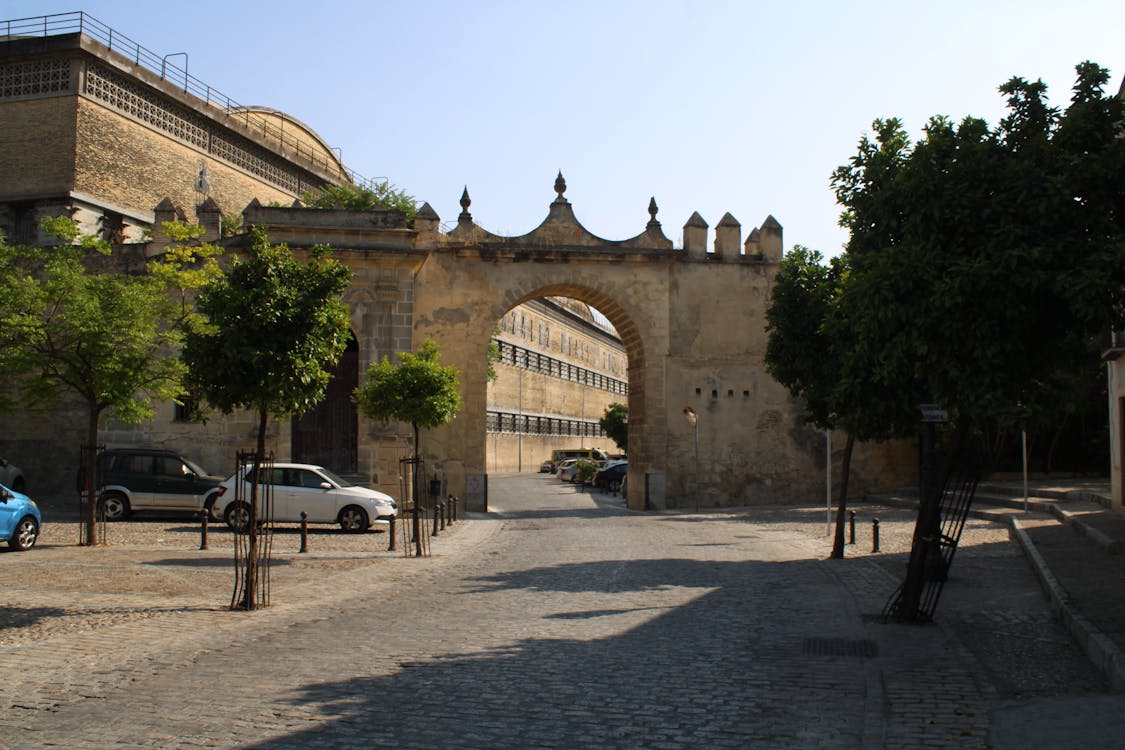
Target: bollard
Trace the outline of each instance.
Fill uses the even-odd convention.
[[[307,545],[308,525],[307,520],[308,514],[303,510],[300,515],[301,516],[300,529],[300,546],[299,553],[307,553]]]
[[[855,545],[855,511],[849,511],[849,544]]]
[[[205,508],[200,512],[201,524],[201,531],[200,550],[208,550],[208,531],[209,511]]]
[[[452,511],[452,497],[450,494],[447,498],[445,506],[446,524],[451,525],[452,523],[452,519],[451,515]]]
[[[440,507],[440,502],[435,502],[433,517],[433,525],[432,536],[439,536],[439,516],[441,512]]]
[[[396,551],[395,539],[396,527],[396,516],[392,515],[389,520],[389,542],[387,551]]]
[[[455,522],[458,518],[458,506],[459,500],[455,496],[452,498],[453,508],[453,512],[452,517]]]
[[[879,552],[879,520],[875,517],[872,522],[873,545],[872,552],[875,553]]]
[[[437,514],[440,519],[440,526],[441,530],[444,530],[446,525],[445,512],[445,504],[439,501],[437,508]]]

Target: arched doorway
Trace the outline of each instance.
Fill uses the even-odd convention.
[[[354,473],[357,469],[358,416],[356,407],[352,400],[352,394],[359,384],[359,350],[356,338],[352,334],[345,351],[334,369],[323,400],[303,416],[292,419],[292,455],[294,461],[320,465],[340,474]]]

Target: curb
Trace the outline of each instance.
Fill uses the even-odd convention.
[[[1108,638],[1103,634],[1083,615],[1071,606],[1069,596],[1050,570],[1017,518],[1008,516],[1008,524],[1030,562],[1048,597],[1052,610],[1075,639],[1092,663],[1106,678],[1112,690],[1119,691],[1125,689],[1125,654]]]

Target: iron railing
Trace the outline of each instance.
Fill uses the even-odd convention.
[[[84,12],[77,11],[0,21],[0,43],[31,37],[45,37],[79,33],[87,36],[201,100],[210,106],[220,109],[227,115],[243,122],[246,128],[285,149],[291,150],[297,157],[316,167],[361,185],[369,186],[379,179],[370,180],[345,166],[342,173],[336,163],[295,135],[284,131],[285,115],[277,112],[282,121],[279,127],[273,119],[264,117],[251,108],[240,104],[218,90],[188,73],[188,53],[181,52],[159,55]],[[182,58],[184,63],[182,68],[169,58]]]

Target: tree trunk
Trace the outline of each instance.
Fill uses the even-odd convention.
[[[849,432],[846,441],[842,463],[840,489],[836,520],[834,541],[830,559],[844,559],[845,538],[844,534],[851,460],[855,441],[854,435]]]
[[[256,610],[256,598],[259,574],[258,545],[259,491],[261,464],[264,460],[265,446],[265,438],[268,414],[263,408],[259,413],[259,427],[252,476],[247,546],[246,581],[243,608],[247,610]]]
[[[80,504],[83,530],[81,540],[81,546],[92,546],[97,544],[97,522],[96,518],[97,498],[97,446],[101,408],[95,403],[89,402],[87,433],[84,460],[84,475],[80,492],[85,491],[80,497]]]
[[[414,439],[414,460],[412,484],[413,499],[412,508],[412,526],[415,545],[415,554],[418,558],[422,556],[420,512],[419,504],[420,500],[419,490],[420,462],[419,437],[419,429],[416,423],[412,423]]]

